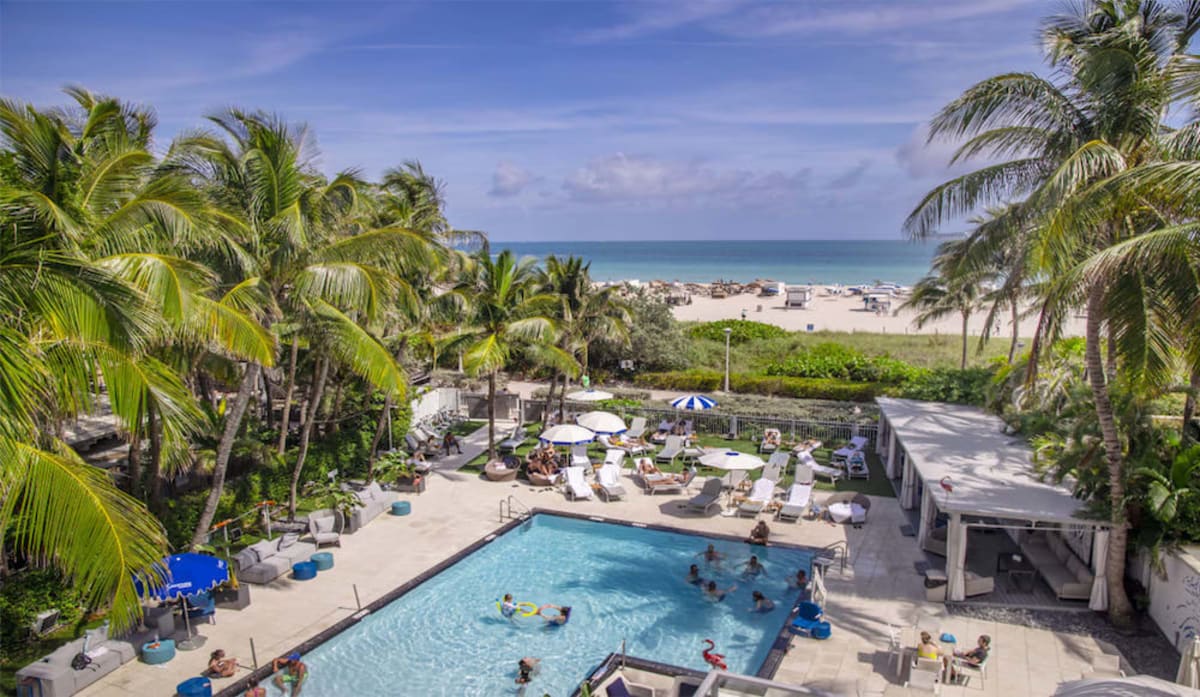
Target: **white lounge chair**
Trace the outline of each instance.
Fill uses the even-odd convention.
[[[671,463],[683,452],[683,441],[682,437],[673,435],[667,437],[666,441],[662,450],[655,455],[655,462],[660,462]]]
[[[801,484],[797,483],[792,485],[789,489],[786,501],[777,512],[776,518],[780,520],[787,520],[798,521],[808,509],[810,505],[813,487],[812,483]]]
[[[618,470],[622,469],[624,465],[624,460],[626,455],[625,451],[614,448],[609,448],[606,452],[603,464],[605,466],[612,465],[616,466]]]
[[[570,467],[578,467],[591,468],[592,464],[588,455],[588,449],[587,445],[572,445],[570,452]]]
[[[798,456],[798,466],[807,466],[814,475],[819,475],[829,478],[831,482],[836,482],[837,480],[845,477],[845,471],[837,467],[823,465],[819,464],[811,454],[802,452]]]
[[[719,500],[723,490],[723,483],[720,478],[716,477],[707,480],[703,486],[700,493],[690,499],[686,505],[689,510],[698,510],[706,514],[709,508],[715,506],[719,507]]]
[[[597,479],[600,486],[600,492],[605,501],[610,501],[614,498],[620,498],[626,496],[626,492],[620,484],[620,468],[618,464],[610,463],[606,462],[600,469],[597,474]],[[621,456],[623,459],[623,452]]]
[[[625,437],[632,439],[637,439],[641,438],[645,435],[647,424],[647,419],[644,417],[634,417],[631,421],[630,427],[626,430]]]
[[[599,435],[596,441],[607,449],[618,449],[632,456],[645,453],[647,449],[645,445],[626,440],[627,441],[616,442],[610,437],[606,435]]]
[[[586,471],[584,467],[573,466],[566,468],[566,480],[564,491],[570,500],[589,499],[593,497],[593,491],[590,485],[586,482],[585,477]]]
[[[771,456],[764,467],[762,477],[768,479],[775,481],[781,481],[790,460],[790,454],[784,450],[776,450]]]
[[[763,438],[759,446],[759,453],[772,453],[779,449],[779,444],[781,443],[782,435],[779,429],[771,428],[766,428],[763,433]]]
[[[524,444],[527,439],[526,431],[523,425],[518,424],[508,435],[505,439],[499,443],[497,447],[498,451],[502,453],[513,452]]]
[[[866,461],[865,456],[862,451],[855,451],[847,460],[847,474],[850,479],[860,478],[863,479],[870,479],[870,471]]]
[[[765,478],[761,478],[755,482],[747,499],[740,503],[737,510],[739,516],[746,515],[757,516],[773,498],[777,482]]]
[[[814,480],[814,474],[811,466],[804,464],[797,464],[794,473],[794,481],[798,484],[812,484]]]

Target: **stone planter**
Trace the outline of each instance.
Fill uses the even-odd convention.
[[[241,610],[248,606],[251,601],[249,584],[239,584],[237,589],[225,587],[219,588],[213,591],[214,600],[217,607],[225,609]]]
[[[390,487],[393,491],[415,493],[419,494],[425,491],[426,485],[427,477],[420,475],[415,475],[410,478],[398,478]]]

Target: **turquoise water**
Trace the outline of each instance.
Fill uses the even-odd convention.
[[[308,697],[344,695],[445,696],[517,695],[516,666],[520,657],[541,657],[542,667],[525,694],[568,696],[599,662],[626,640],[629,655],[704,670],[702,639],[713,638],[732,671],[755,674],[765,658],[797,595],[785,582],[798,568],[810,569],[811,555],[807,551],[757,547],[693,536],[541,514],[462,560],[304,656],[311,673],[302,693]],[[569,624],[550,629],[538,618],[502,619],[494,602],[508,591],[516,600],[572,606]],[[715,577],[723,588],[737,582],[739,588],[718,604],[706,600],[684,578],[690,563],[700,563],[704,577]],[[763,561],[768,575],[752,580],[741,579],[734,567],[745,562],[753,551]],[[694,556],[710,541],[727,556],[720,569],[707,567]],[[751,592],[757,588],[778,605],[769,613],[751,613]],[[404,540],[398,540],[392,554],[403,554]]]
[[[734,240],[727,241],[567,242],[494,242],[493,249],[509,248],[519,255],[543,257],[549,254],[580,256],[590,261],[592,278],[602,281],[637,279],[642,281],[657,280],[707,283],[718,280],[746,282],[761,278],[796,284],[853,284],[887,281],[910,285],[927,273],[937,243],[916,243],[900,240],[792,240],[770,241]]]

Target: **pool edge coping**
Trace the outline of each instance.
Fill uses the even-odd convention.
[[[378,610],[410,592],[418,586],[538,515],[548,515],[590,522],[598,522],[747,544],[745,538],[724,533],[708,533],[655,523],[646,523],[546,508],[532,507],[528,515],[505,522],[447,558],[428,568],[342,619],[286,651],[283,656],[296,652],[304,655],[373,614]],[[756,676],[769,679],[773,677],[786,650],[778,648],[782,639],[791,639],[788,627],[800,597],[798,593]],[[215,697],[241,697],[252,682],[262,683],[274,673],[271,663],[266,663],[215,693]],[[820,548],[777,541],[767,546],[816,553]],[[640,662],[686,671],[694,669],[638,658]],[[596,668],[590,673],[580,678],[580,682],[589,681]],[[605,665],[611,658],[606,656],[597,667]]]

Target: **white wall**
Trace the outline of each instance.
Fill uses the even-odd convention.
[[[411,404],[412,410],[412,423],[416,424],[436,414],[443,409],[458,411],[459,407],[459,389],[451,387],[443,387],[431,389],[412,400]]]
[[[1200,634],[1200,559],[1196,555],[1200,548],[1188,547],[1180,551],[1165,554],[1163,558],[1166,574],[1166,578],[1150,570],[1148,553],[1141,551],[1131,563],[1131,575],[1140,580],[1147,586],[1150,598],[1149,614],[1169,640],[1179,649],[1192,637]]]

